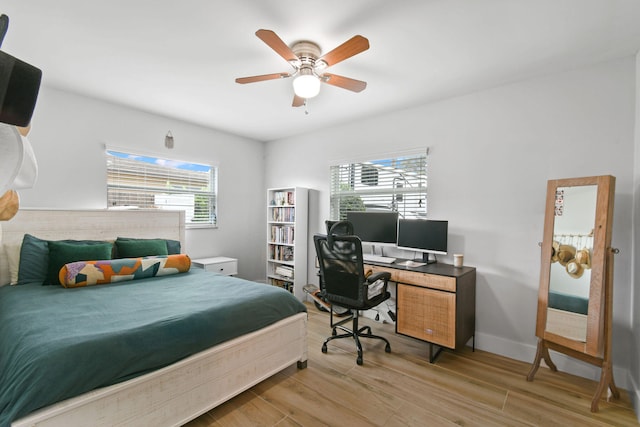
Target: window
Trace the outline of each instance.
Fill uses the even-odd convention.
[[[417,153],[391,158],[335,165],[330,167],[331,181],[330,195],[331,211],[331,218],[345,220],[347,211],[397,211],[402,218],[426,218],[427,210],[427,174],[426,170],[427,162],[427,152]]]
[[[207,165],[133,154],[110,150],[106,151],[107,170],[107,190],[108,208],[119,207],[156,208],[164,209],[185,210],[186,226],[213,226],[217,225],[216,200],[217,168]]]

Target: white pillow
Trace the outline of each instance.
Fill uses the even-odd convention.
[[[0,286],[6,285],[10,283],[10,276],[6,254],[6,252],[3,245],[0,244]],[[2,236],[1,223],[0,225],[0,241]]]
[[[12,285],[16,285],[18,281],[18,276],[20,256],[21,246],[20,242],[15,244],[3,244],[8,263],[10,284]]]
[[[368,294],[367,296],[369,300],[382,293],[385,284],[384,280],[380,279],[379,279],[374,282],[368,285]]]

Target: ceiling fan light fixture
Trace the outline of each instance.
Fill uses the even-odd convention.
[[[318,95],[320,90],[321,83],[319,78],[315,75],[311,69],[307,68],[302,68],[296,77],[294,78],[293,83],[294,93],[299,97],[307,99],[312,98]]]

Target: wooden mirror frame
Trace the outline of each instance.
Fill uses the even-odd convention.
[[[527,380],[532,381],[542,359],[553,372],[558,370],[549,357],[549,349],[554,350],[602,368],[600,382],[591,404],[591,412],[597,412],[599,400],[604,390],[609,387],[614,398],[619,398],[619,393],[613,381],[611,353],[612,305],[613,270],[613,255],[614,251],[611,247],[611,239],[615,185],[615,177],[609,175],[588,177],[552,180],[548,181],[545,213],[544,232],[541,253],[541,266],[536,328],[536,335],[538,339],[537,352]],[[551,268],[554,234],[556,194],[557,188],[597,185],[596,206],[592,253],[591,258],[591,272],[585,341],[575,340],[547,331],[547,321]]]

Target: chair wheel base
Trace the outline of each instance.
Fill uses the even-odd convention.
[[[390,353],[391,351],[391,349],[390,344],[387,343],[385,347],[385,351],[386,353]]]
[[[327,353],[327,346],[325,342],[324,344],[323,344],[321,349],[322,353]]]
[[[362,356],[358,356],[356,361],[359,366],[363,365],[363,358]]]

